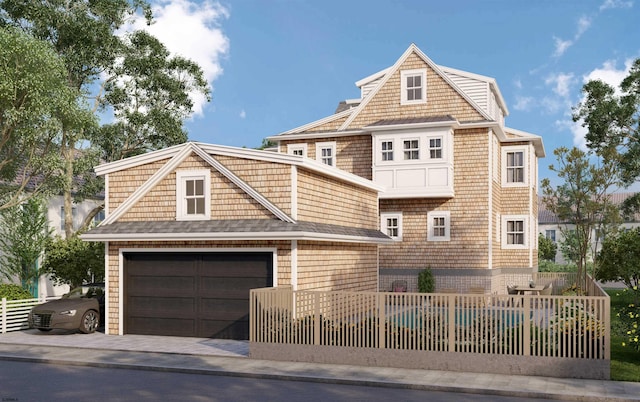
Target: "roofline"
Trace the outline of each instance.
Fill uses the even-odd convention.
[[[289,130],[281,133],[278,135],[286,134],[290,134],[298,132],[303,132],[309,129],[325,124],[343,117],[347,116],[353,112],[357,108],[350,108],[341,112],[333,114],[298,127]]]
[[[391,66],[384,69],[370,75],[355,82],[355,85],[360,88],[360,87],[385,75],[391,67]]]
[[[498,96],[499,101],[501,106],[505,112],[505,117],[509,115],[509,111],[500,90],[495,78],[478,74],[445,66],[439,66],[441,70],[447,72],[447,71],[461,75],[467,76],[471,78],[477,79],[488,83],[495,91]]]
[[[279,152],[257,150],[194,142],[188,142],[160,150],[97,166],[95,170],[97,175],[104,175],[118,171],[158,161],[171,158],[180,152],[183,148],[192,144],[196,146],[210,154],[243,158],[291,165],[306,168],[315,172],[379,192],[387,190],[386,188],[361,177],[336,168],[315,161],[311,159]],[[354,134],[345,132],[344,136]]]
[[[532,142],[536,151],[536,155],[541,158],[546,156],[543,140],[541,136],[516,129],[505,127],[504,130],[506,132],[521,136],[523,138],[505,138],[502,142],[517,142],[528,141]]]
[[[398,124],[384,125],[372,126],[368,126],[364,127],[368,131],[372,132],[379,131],[398,130],[405,129],[415,129],[447,126],[451,127],[455,129],[460,127],[460,123],[455,119],[453,120],[446,120],[434,122],[424,122],[418,123]]]
[[[328,138],[327,134],[330,134],[331,137],[336,137],[349,136],[365,134],[369,131],[363,130],[347,130],[349,131],[325,132],[299,133],[297,134],[281,134],[273,136],[265,137],[269,140],[275,141],[288,140],[305,139],[324,138]]]
[[[395,241],[390,238],[383,238],[360,236],[336,235],[331,235],[313,232],[289,231],[284,231],[280,232],[220,232],[214,233],[210,232],[194,233],[142,233],[124,234],[120,233],[114,234],[91,234],[90,232],[80,235],[80,238],[85,241],[95,241],[99,242],[108,241],[198,241],[221,240],[229,241],[242,240],[301,240],[335,242],[389,244]]]

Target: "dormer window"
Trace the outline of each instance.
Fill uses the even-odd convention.
[[[210,219],[210,170],[191,170],[189,171],[178,171],[176,174],[176,195],[177,199],[176,206],[177,207],[176,216],[176,220],[191,220]]]
[[[407,70],[401,71],[401,104],[405,105],[426,103],[426,69],[416,69],[414,70]]]

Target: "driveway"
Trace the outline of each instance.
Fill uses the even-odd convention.
[[[241,341],[218,339],[183,337],[140,335],[107,335],[101,332],[90,334],[58,330],[53,330],[49,332],[43,332],[33,329],[0,334],[0,344],[10,344],[83,348],[128,351],[135,351],[200,355],[209,356],[240,357],[247,357],[249,353],[249,341]]]

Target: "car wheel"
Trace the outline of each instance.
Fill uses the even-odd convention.
[[[82,317],[80,327],[80,331],[87,334],[95,332],[99,325],[99,316],[97,312],[93,310],[87,310]]]
[[[51,328],[38,328],[38,330],[43,332],[47,332],[51,331]]]

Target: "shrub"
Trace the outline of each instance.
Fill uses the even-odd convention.
[[[640,306],[637,301],[640,297],[640,290],[636,287],[624,289],[615,295],[622,298],[626,303],[615,309],[613,313],[618,319],[618,325],[612,329],[618,334],[625,339],[621,346],[630,347],[640,352]]]
[[[33,298],[32,294],[28,291],[22,288],[21,286],[13,284],[0,284],[0,299],[5,298],[8,300],[16,300],[29,299]]]
[[[421,293],[432,293],[435,289],[435,279],[431,270],[429,266],[427,268],[420,272],[418,276],[418,291]]]

